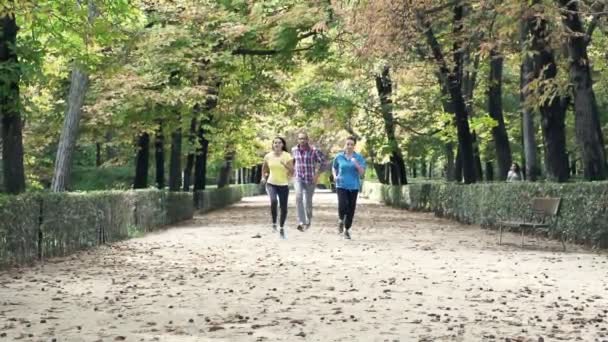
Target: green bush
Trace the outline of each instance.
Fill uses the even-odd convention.
[[[196,209],[204,213],[214,209],[221,208],[239,201],[242,197],[259,195],[264,193],[264,187],[258,184],[244,184],[240,185],[235,185],[218,189],[200,191],[196,193],[194,201]]]
[[[608,247],[608,182],[561,183],[534,183],[528,182],[506,183],[492,183],[465,185],[450,183],[419,183],[399,187],[366,182],[363,187],[362,194],[372,199],[394,206],[413,210],[432,211],[438,216],[450,218],[469,224],[478,224],[488,227],[495,227],[499,220],[520,219],[529,215],[532,197],[562,197],[561,207],[556,227],[555,234],[563,234],[570,240],[603,248]]]
[[[39,229],[40,205],[41,199],[38,195],[26,194],[28,195],[10,196],[0,196],[0,268],[6,265],[17,264],[27,264],[38,258],[39,248]]]
[[[131,188],[134,177],[134,168],[129,166],[111,166],[109,167],[78,167],[73,170],[71,174],[71,180],[69,188],[74,191],[91,191],[100,190],[121,189],[125,190]]]
[[[169,192],[151,189],[122,191],[99,191],[76,193],[33,193],[16,196],[0,196],[0,268],[13,265],[27,264],[42,258],[68,255],[82,249],[93,247],[105,243],[123,240],[149,232],[164,226],[192,218],[194,213],[193,193],[183,192]],[[256,195],[263,191],[260,185],[249,184],[217,189],[211,189],[196,194],[203,212],[223,207],[238,201],[244,196]]]

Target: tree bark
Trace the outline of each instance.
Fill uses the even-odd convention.
[[[181,128],[179,128],[174,132],[172,134],[172,138],[171,151],[169,173],[169,191],[180,191],[182,184],[182,176],[181,174],[182,170],[181,165],[182,137]]]
[[[563,8],[562,15],[562,21],[570,33],[567,43],[570,60],[569,70],[574,96],[575,128],[577,142],[581,151],[583,167],[583,175],[586,180],[604,180],[607,176],[607,169],[603,135],[601,129],[597,104],[593,88],[590,63],[587,51],[587,47],[590,37],[586,36],[581,19],[577,1],[567,0],[557,0]]]
[[[494,139],[494,145],[496,153],[496,159],[498,167],[498,179],[506,179],[510,167],[512,163],[512,158],[510,145],[503,115],[502,104],[502,85],[503,57],[493,48],[490,53],[490,69],[489,78],[488,101],[488,114],[497,122],[497,126],[492,128],[492,135]]]
[[[149,134],[146,132],[140,134],[138,138],[137,145],[138,148],[136,158],[136,164],[134,184],[135,189],[148,188],[148,179],[149,157],[149,147],[150,141]]]
[[[79,127],[80,120],[82,115],[82,108],[89,83],[89,78],[86,72],[85,72],[78,67],[74,67],[71,76],[68,102],[56,157],[54,170],[51,187],[52,192],[64,192],[69,185],[69,180]]]
[[[157,131],[155,137],[155,160],[156,180],[156,184],[157,188],[161,190],[165,188],[165,161],[164,142],[163,125],[162,120],[159,120],[158,125]]]
[[[193,148],[196,143],[196,130],[197,122],[196,118],[192,118],[190,127],[190,131],[188,136],[189,146],[189,150],[186,161],[186,166],[184,170],[184,178],[183,191],[190,191],[190,186],[192,182],[192,173],[194,165],[195,154]]]
[[[9,13],[0,18],[1,31],[0,38],[0,66],[3,70],[3,74],[0,78],[0,115],[2,122],[1,126],[2,148],[2,165],[4,188],[6,192],[14,194],[25,192],[25,177],[23,155],[22,120],[20,111],[19,98],[20,67],[15,49],[18,29],[14,14]]]
[[[391,160],[391,183],[394,185],[403,185],[407,184],[407,180],[405,164],[402,153],[395,135],[395,127],[392,104],[392,81],[390,77],[390,70],[389,66],[385,65],[382,71],[379,75],[376,75],[376,87],[380,100],[381,108],[383,116],[385,131],[391,151],[390,162]]]

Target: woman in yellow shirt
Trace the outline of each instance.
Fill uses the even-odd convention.
[[[279,220],[280,234],[280,238],[286,239],[286,234],[284,226],[286,220],[289,189],[288,185],[290,176],[293,172],[293,159],[287,149],[286,144],[284,139],[280,137],[273,138],[272,151],[265,155],[262,170],[262,182],[266,184],[266,190],[270,198],[272,223],[273,232],[277,232],[277,203],[280,207],[280,216]]]

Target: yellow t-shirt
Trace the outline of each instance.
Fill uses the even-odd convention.
[[[290,163],[293,159],[290,153],[283,151],[280,156],[276,156],[274,152],[271,152],[265,155],[264,160],[267,164],[270,171],[267,183],[275,185],[283,186],[289,184],[289,178],[288,171],[281,163],[282,160],[285,163]]]

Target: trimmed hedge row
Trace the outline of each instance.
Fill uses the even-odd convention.
[[[433,212],[438,216],[454,219],[467,224],[479,224],[486,227],[496,227],[498,221],[528,217],[530,213],[530,204],[533,197],[561,197],[562,200],[555,233],[564,235],[573,242],[583,243],[602,248],[608,247],[608,182],[566,183],[537,183],[527,182],[505,183],[490,183],[466,185],[450,183],[429,183],[413,184],[399,187],[366,182],[362,190],[362,195],[389,205],[408,209]]]
[[[27,264],[39,259],[68,255],[77,251],[110,242],[119,241],[154,230],[164,226],[192,218],[196,206],[203,212],[223,207],[240,200],[242,196],[260,194],[261,186],[248,184],[226,188],[202,191],[194,196],[198,201],[194,202],[192,193],[180,192],[168,192],[156,190],[104,191],[81,193],[35,193],[16,196],[0,196],[0,268],[15,265]]]

